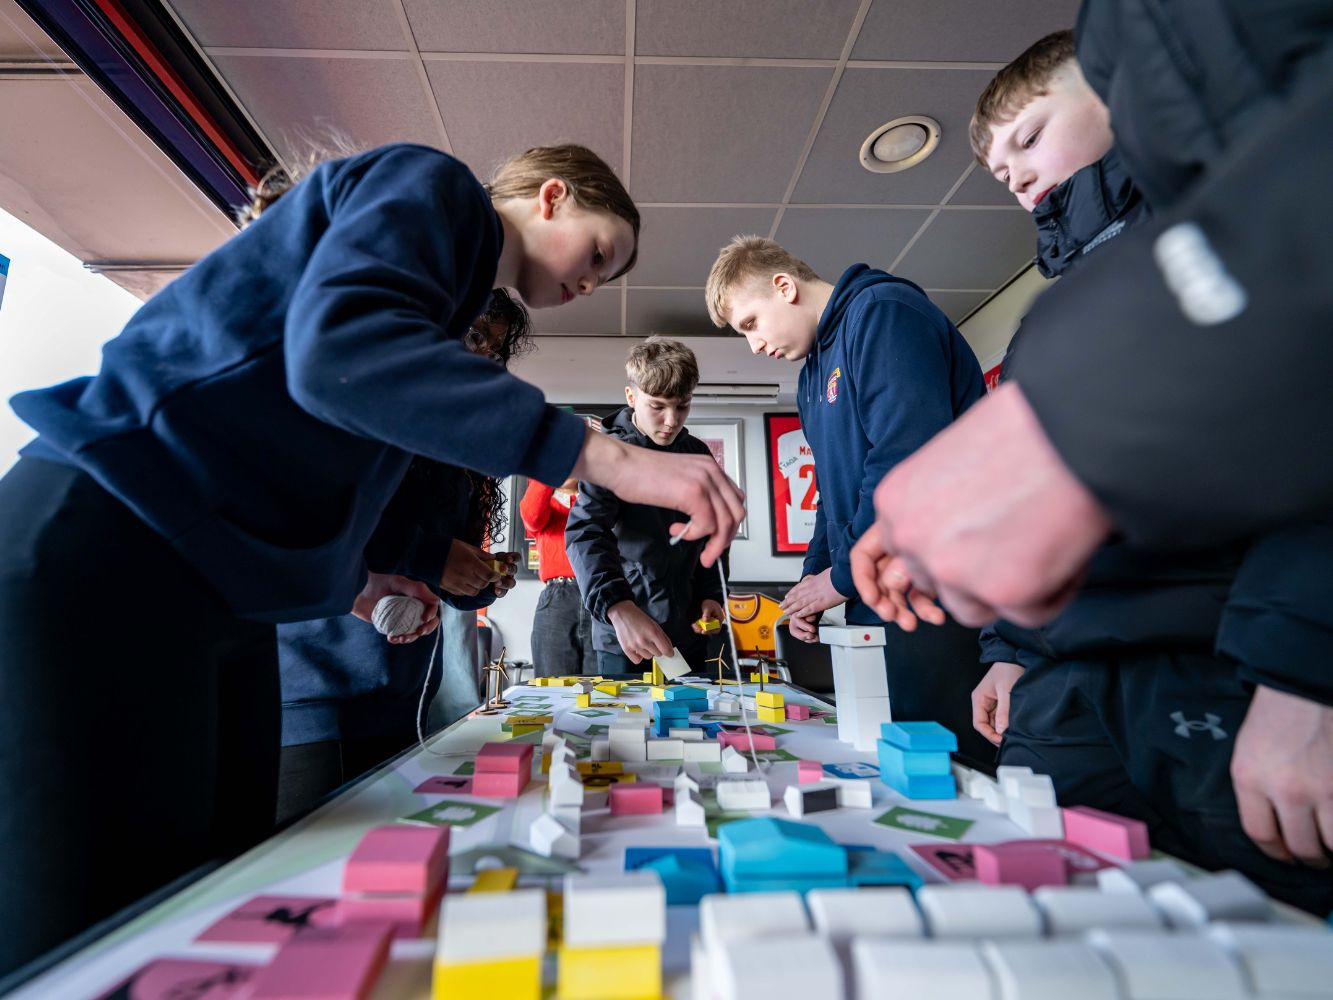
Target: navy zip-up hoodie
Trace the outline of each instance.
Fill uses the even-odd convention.
[[[819,321],[815,342],[798,378],[798,407],[804,432],[815,457],[820,497],[815,530],[803,569],[804,576],[832,567],[831,583],[847,599],[847,620],[863,623],[880,620],[860,603],[850,574],[849,549],[874,521],[873,492],[886,473],[948,425],[984,394],[984,380],[974,353],[953,324],[914,283],[858,263],[842,274]]]
[[[104,349],[100,374],[13,397],[13,408],[40,436],[24,453],[82,468],[170,542],[241,616],[292,622],[347,612],[365,581],[364,547],[414,454],[496,475],[518,472],[545,481],[562,482],[574,465],[585,431],[577,417],[549,406],[539,390],[465,348],[460,339],[488,301],[502,245],[502,227],[485,191],[464,165],[436,149],[395,144],[320,166],[247,228],[151,298]]]

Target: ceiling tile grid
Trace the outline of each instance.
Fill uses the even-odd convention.
[[[535,317],[539,333],[566,335],[716,334],[703,308],[702,285],[717,250],[737,233],[772,234],[832,281],[854,261],[892,268],[924,285],[951,318],[961,319],[1028,264],[1035,244],[1031,223],[1004,188],[972,164],[966,129],[976,97],[998,68],[1043,34],[1073,23],[1079,0],[575,0],[236,0],[169,0],[175,12],[263,133],[282,151],[334,127],[363,144],[405,140],[445,145],[484,177],[504,158],[533,144],[573,140],[592,147],[623,174],[644,216],[640,265],[625,280],[587,300]],[[924,163],[898,174],[871,174],[858,163],[860,145],[873,128],[906,113],[930,115],[942,123],[941,144]]]

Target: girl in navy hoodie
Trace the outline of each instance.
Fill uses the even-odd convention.
[[[710,563],[730,540],[743,513],[742,495],[707,457],[663,455],[590,433],[578,418],[546,404],[541,392],[466,349],[461,339],[495,287],[513,287],[530,307],[559,306],[624,273],[635,262],[639,216],[626,191],[603,161],[581,146],[537,147],[508,162],[485,187],[453,157],[421,146],[392,145],[321,165],[248,227],[148,301],[105,349],[99,374],[14,397],[13,408],[39,434],[0,485],[0,861],[7,899],[0,930],[0,975],[203,861],[254,843],[272,823],[279,705],[273,623],[370,610],[386,592],[410,593],[435,606],[426,584],[404,585],[366,546],[414,454],[486,473],[562,481],[572,473],[632,499],[681,509],[690,538],[712,535],[703,557]]]

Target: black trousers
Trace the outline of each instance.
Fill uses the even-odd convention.
[[[416,732],[405,729],[399,733],[370,737],[321,741],[281,747],[277,799],[277,823],[284,823],[307,813],[324,798],[342,785],[376,768],[416,743]]]
[[[535,677],[548,677],[575,675],[591,675],[598,672],[596,653],[592,645],[591,616],[583,605],[579,588],[574,578],[554,578],[544,585],[534,613],[531,646]]]
[[[1208,655],[1165,652],[1115,660],[1069,662],[1027,669],[1012,690],[1009,725],[1001,748],[1001,764],[1029,766],[1052,777],[1061,806],[1087,805],[1144,821],[1154,847],[1208,869],[1236,868],[1277,898],[1323,916],[1333,909],[1333,872],[1275,862],[1260,851],[1242,830],[1229,769],[1236,735],[1252,697],[1229,663]]]
[[[273,822],[279,736],[279,699],[274,628],[236,618],[166,542],[82,472],[49,462],[23,458],[0,482],[0,890],[0,976],[204,862],[238,852],[265,837]]]

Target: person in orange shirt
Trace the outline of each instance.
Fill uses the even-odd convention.
[[[537,540],[539,577],[545,584],[534,615],[531,645],[535,676],[590,675],[597,673],[597,662],[591,634],[591,618],[583,603],[565,547],[564,534],[569,512],[577,498],[578,480],[570,477],[557,489],[534,480],[530,481],[520,505],[521,521]]]

